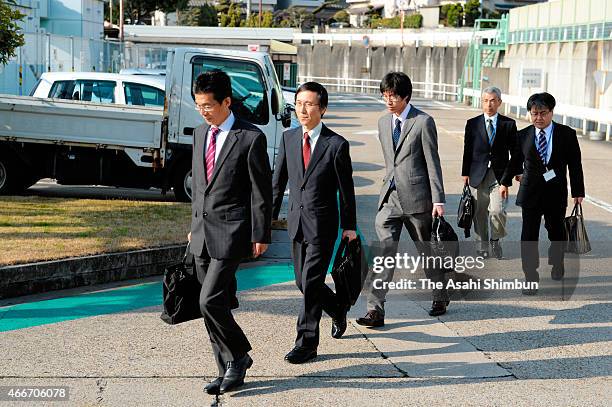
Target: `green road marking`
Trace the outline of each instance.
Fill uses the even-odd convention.
[[[161,282],[154,282],[89,293],[85,293],[61,298],[18,304],[0,308],[0,332],[10,331],[100,315],[105,315],[160,305],[162,301],[162,287]],[[239,291],[253,289],[294,280],[293,264],[289,263],[277,263],[243,268],[236,273]],[[340,239],[340,234],[334,246],[334,255],[339,245]],[[333,255],[327,272],[331,272],[334,257]],[[363,235],[361,236],[364,245]],[[357,233],[361,235],[358,229]]]
[[[155,282],[136,285],[92,293],[86,293],[62,298],[19,304],[0,309],[0,332],[5,332],[20,329],[95,316],[110,314],[159,305],[162,303],[162,287],[161,282]],[[294,280],[293,268],[291,264],[286,263],[261,266],[242,269],[237,272],[238,290],[247,290]]]

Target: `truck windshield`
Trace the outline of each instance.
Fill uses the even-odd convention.
[[[192,80],[192,89],[196,79],[201,73],[215,69],[219,69],[227,73],[230,77],[232,84],[232,100],[231,109],[238,116],[252,123],[257,124],[264,125],[269,122],[269,114],[268,103],[264,86],[264,82],[259,65],[244,61],[228,60],[198,56],[192,62],[193,69]]]

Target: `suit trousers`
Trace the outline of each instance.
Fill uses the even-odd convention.
[[[307,243],[300,239],[298,234],[298,240],[293,240],[292,247],[292,256],[294,265],[295,281],[297,286],[302,293],[302,302],[297,322],[297,334],[295,345],[315,349],[319,346],[319,325],[323,309],[329,316],[334,317],[338,306],[335,293],[324,283],[334,248],[334,241],[330,241],[323,244],[313,244]]]
[[[218,368],[219,376],[223,376],[226,369],[227,362],[240,358],[252,349],[250,344],[244,333],[233,317],[231,309],[237,307],[235,302],[236,283],[235,274],[240,263],[240,259],[216,259],[208,257],[205,249],[205,256],[194,256],[197,276],[202,286],[200,294],[200,307]]]
[[[562,266],[564,261],[564,247],[565,243],[564,220],[566,207],[540,207],[534,208],[522,208],[521,256],[523,272],[527,281],[539,282],[539,276],[537,269],[539,266],[539,251],[538,247],[540,226],[542,216],[544,216],[545,223],[545,227],[548,233],[548,238],[551,242],[548,253],[548,264],[555,266]]]
[[[490,167],[487,171],[483,180],[476,188],[471,187],[472,193],[475,199],[474,226],[474,231],[475,239],[479,244],[479,249],[488,251],[489,247],[489,239],[496,240],[507,236],[506,227],[507,215],[506,210],[508,198],[502,199],[500,193],[500,185],[497,180],[493,171]],[[489,223],[491,227],[491,232],[489,235]]]
[[[412,214],[404,214],[401,207],[397,191],[393,190],[388,196],[387,200],[376,216],[375,225],[378,238],[382,246],[382,255],[392,257],[396,256],[402,228],[406,228],[417,249],[417,253],[429,256],[431,252],[430,242],[432,226],[432,212],[427,212]],[[386,268],[379,274],[370,272],[366,285],[368,291],[367,300],[367,310],[375,310],[384,315],[384,305],[388,289],[386,284],[382,286],[386,288],[374,288],[373,279],[380,279],[384,282],[392,282],[395,268]],[[426,277],[433,282],[446,282],[444,271],[438,269],[425,268]],[[438,301],[448,301],[448,294],[446,288],[433,290],[433,300]]]

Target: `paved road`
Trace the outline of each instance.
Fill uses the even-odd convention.
[[[108,301],[120,301],[132,305],[118,313],[105,313],[101,305],[99,315],[53,323],[0,333],[0,385],[70,385],[71,405],[137,406],[254,405],[377,405],[525,405],[611,405],[612,344],[610,235],[612,192],[605,175],[612,174],[611,144],[581,140],[588,201],[584,207],[594,251],[580,260],[580,275],[562,289],[543,276],[552,293],[529,300],[500,292],[466,301],[453,301],[446,315],[433,319],[426,314],[429,303],[407,291],[390,295],[387,324],[384,329],[368,330],[351,323],[343,340],[329,338],[330,320],[324,317],[318,361],[300,366],[287,365],[281,358],[292,346],[299,301],[297,289],[289,282],[241,291],[238,319],[252,341],[254,364],[244,389],[216,400],[200,392],[203,384],[212,378],[216,371],[202,323],[198,321],[170,328],[159,321],[159,306],[138,307],[139,296],[130,296],[130,285],[87,288],[108,294]],[[378,192],[384,174],[383,161],[375,134],[377,118],[385,107],[374,97],[339,95],[332,97],[325,123],[350,139],[357,196],[359,228],[367,241],[375,240],[373,223]],[[464,120],[479,112],[458,104],[415,100],[416,105],[433,115],[438,126],[449,221],[453,222],[461,187],[460,166]],[[520,278],[520,262],[515,245],[520,233],[520,213],[511,196],[507,260],[487,262],[487,271]],[[36,313],[75,315],[80,311],[67,303],[48,302],[37,312],[38,301],[82,296],[85,290],[75,290],[19,300],[33,310],[22,317],[36,318]],[[277,233],[274,261],[282,264],[287,241]],[[364,313],[362,302],[351,311],[352,319]],[[10,310],[0,316],[11,318]],[[150,280],[137,282],[156,284]]]

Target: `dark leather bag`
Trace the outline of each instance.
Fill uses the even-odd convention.
[[[566,244],[565,251],[569,253],[581,254],[585,254],[591,251],[591,247],[584,222],[582,208],[581,204],[576,204],[569,216],[565,218],[564,223],[566,239],[567,243]]]
[[[194,265],[193,255],[190,251],[190,247],[188,244],[186,252],[181,262],[169,266],[165,269],[163,277],[163,310],[160,318],[167,323],[173,325],[192,320],[197,319],[202,317],[199,301],[201,285],[197,278]]]
[[[470,238],[470,230],[472,225],[474,213],[475,201],[471,193],[470,187],[466,183],[463,190],[458,209],[457,223],[460,228],[464,229],[464,234],[466,238]]]
[[[343,239],[340,244],[337,250],[331,274],[335,284],[336,294],[339,304],[350,306],[355,304],[360,294],[362,287],[362,249],[360,237],[358,235],[357,238],[349,242],[348,239]]]
[[[459,246],[458,237],[449,223],[445,221],[444,217],[440,216],[440,217],[437,216],[433,219],[431,237],[430,242],[432,250],[431,251],[433,256],[438,256],[443,258],[450,257],[457,258],[459,255]],[[444,268],[444,271],[451,272],[454,268]]]

